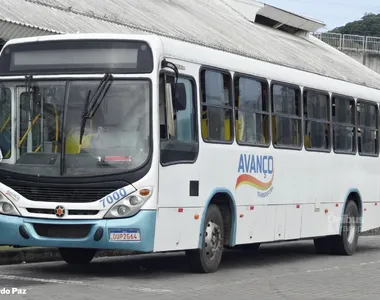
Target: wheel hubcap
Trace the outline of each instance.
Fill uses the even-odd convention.
[[[204,247],[205,253],[209,260],[211,260],[215,258],[215,257],[222,247],[222,234],[219,226],[211,220],[208,222],[205,232]]]
[[[354,216],[350,215],[348,216],[347,225],[347,239],[350,244],[352,244],[355,238],[356,234],[356,227],[355,220]]]

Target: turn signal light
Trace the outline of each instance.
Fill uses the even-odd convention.
[[[139,192],[140,195],[144,197],[149,196],[149,195],[151,191],[148,189],[141,189]]]

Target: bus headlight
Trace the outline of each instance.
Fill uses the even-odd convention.
[[[139,212],[141,208],[152,195],[153,189],[149,187],[150,188],[143,188],[131,194],[120,200],[111,207],[103,218],[122,218],[129,217],[133,216]]]
[[[20,214],[12,202],[8,199],[1,193],[0,194],[0,214],[6,215],[10,215],[19,216]]]

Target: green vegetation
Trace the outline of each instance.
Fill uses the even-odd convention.
[[[336,28],[329,32],[336,33],[347,34],[367,36],[371,36],[380,37],[380,14],[366,13],[361,20],[356,21],[348,23],[344,26]]]

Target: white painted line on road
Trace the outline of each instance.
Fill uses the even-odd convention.
[[[362,265],[375,264],[380,263],[380,260],[377,261],[365,262],[359,264]]]
[[[77,281],[64,280],[52,279],[48,279],[38,278],[28,277],[9,275],[0,275],[0,279],[15,280],[30,281],[47,283],[51,283],[68,284],[72,284],[83,285],[84,283],[85,282]]]
[[[340,268],[338,267],[329,267],[331,268],[315,269],[308,270],[304,271],[307,273],[318,272],[323,272],[327,271],[336,270]]]
[[[11,275],[0,275],[0,279],[9,280],[29,281],[45,283],[62,284],[76,285],[93,286],[98,286],[99,288],[99,284],[94,284],[88,283],[81,281],[63,280],[55,279],[48,279],[28,277],[19,276]],[[173,291],[168,289],[159,289],[140,287],[124,287],[124,286],[120,288],[118,287],[113,287],[108,285],[104,287],[107,288],[118,288],[121,290],[126,290],[139,292],[152,293],[173,293]]]
[[[158,293],[171,293],[174,291],[167,289],[159,289],[145,288],[139,287],[137,288],[127,288],[127,289],[139,292],[143,292]]]

